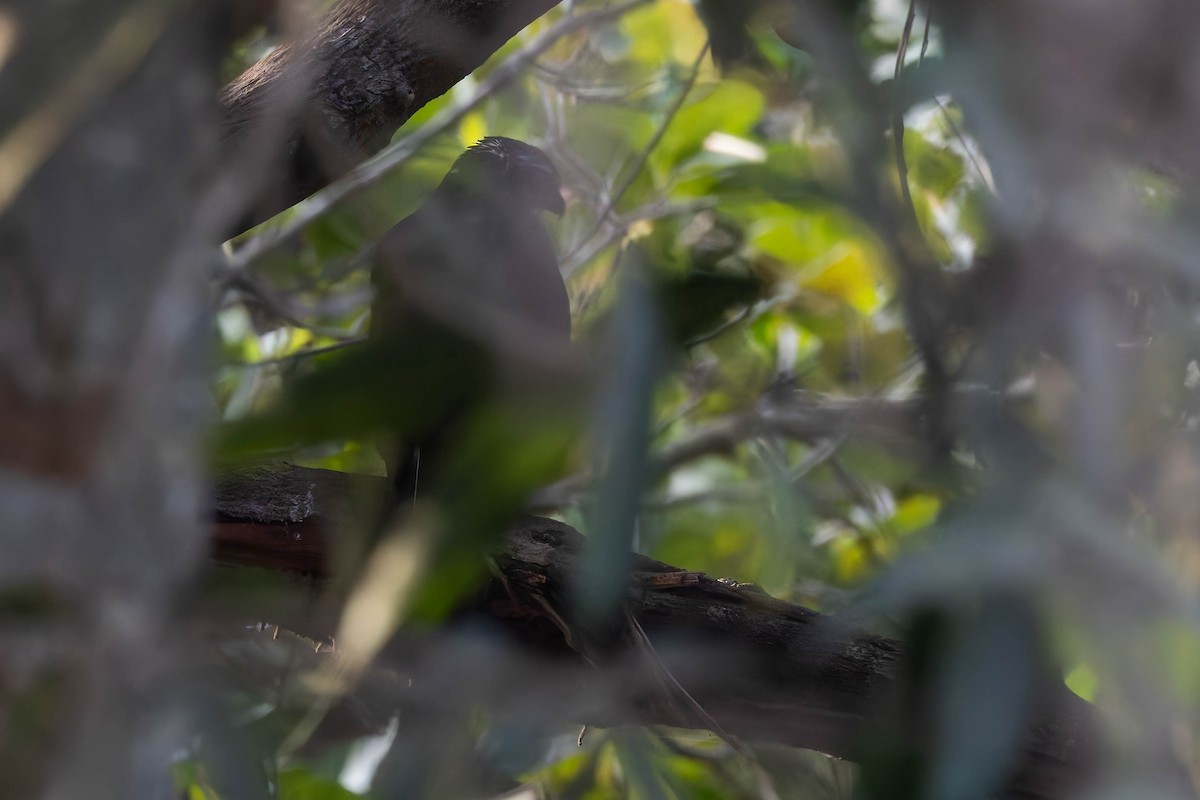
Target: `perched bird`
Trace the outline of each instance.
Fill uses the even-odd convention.
[[[552,239],[539,214],[546,211],[561,215],[564,209],[559,175],[545,153],[532,145],[504,137],[486,137],[461,155],[438,187],[417,211],[399,223],[381,240],[375,258],[372,278],[375,290],[370,339],[386,349],[388,341],[419,342],[435,349],[450,329],[483,344],[499,358],[550,342],[569,343],[571,331],[570,305]],[[478,397],[481,382],[477,379],[453,397],[404,442],[393,442],[380,446],[398,501],[408,502],[437,475],[444,444]]]

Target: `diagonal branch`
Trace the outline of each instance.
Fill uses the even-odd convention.
[[[498,66],[470,97],[445,109],[414,133],[350,169],[338,171],[343,176],[304,202],[284,224],[260,234],[238,249],[229,260],[230,270],[241,270],[290,241],[315,221],[326,215],[337,203],[377,182],[412,157],[421,147],[459,123],[474,107],[506,86],[522,74],[525,68],[563,37],[617,17],[638,6],[646,4],[649,0],[627,0],[594,11],[565,17],[529,42]],[[367,132],[360,131],[355,138],[362,142]],[[386,130],[386,123],[380,123],[376,131]],[[303,195],[291,198],[293,202],[303,199]],[[541,0],[547,9],[552,3]],[[413,103],[421,102],[419,93]]]

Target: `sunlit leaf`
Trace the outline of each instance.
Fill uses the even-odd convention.
[[[1064,681],[1068,688],[1085,700],[1095,701],[1099,681],[1094,669],[1087,664],[1081,662],[1070,669],[1064,677]]]
[[[313,774],[302,768],[293,768],[281,772],[278,777],[278,800],[360,800],[362,795],[347,790],[334,781]]]
[[[487,134],[487,125],[482,113],[476,111],[467,115],[459,126],[459,139],[463,149],[473,146]]]
[[[904,138],[904,147],[909,179],[918,191],[930,192],[939,199],[945,199],[951,191],[962,184],[966,168],[962,157],[950,147],[936,147],[914,131],[908,131]]]
[[[694,98],[681,109],[670,124],[653,156],[653,161],[661,171],[669,171],[685,159],[699,152],[708,136],[717,131],[737,135],[744,133],[761,117],[765,103],[762,93],[751,85],[738,81],[726,80],[709,87],[703,87],[694,92]]]
[[[941,507],[941,500],[935,496],[926,494],[915,494],[904,498],[898,502],[896,511],[890,522],[891,528],[901,535],[921,530],[928,527],[936,521]]]
[[[883,299],[879,270],[870,262],[863,248],[853,245],[847,245],[831,254],[828,263],[806,270],[798,283],[806,289],[840,299],[864,315],[877,311]]]
[[[664,0],[626,15],[621,22],[621,29],[628,38],[627,56],[633,60],[655,65],[659,68],[672,60],[681,64],[690,62],[706,41],[706,32],[691,4],[682,0]]]
[[[867,544],[853,536],[838,536],[829,544],[833,557],[833,576],[842,585],[852,585],[863,582],[874,572],[874,566]]]

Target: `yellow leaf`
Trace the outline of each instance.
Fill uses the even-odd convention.
[[[662,0],[654,4],[626,15],[620,24],[630,41],[629,55],[632,60],[661,65],[668,57],[679,63],[690,63],[706,40],[707,32],[691,4],[682,0]]]
[[[830,545],[833,556],[833,569],[836,580],[843,585],[859,584],[871,575],[872,567],[863,543],[853,536],[839,536],[831,541]]]
[[[941,503],[938,497],[928,494],[918,494],[907,497],[898,503],[897,508],[892,520],[892,527],[898,534],[906,534],[918,531],[928,527],[936,521],[940,511]]]
[[[800,281],[801,286],[811,291],[841,299],[863,315],[868,315],[878,310],[882,304],[883,298],[880,288],[881,281],[877,272],[866,256],[862,247],[856,244],[844,244],[835,250],[829,262],[822,266],[811,269]]]
[[[473,111],[464,118],[459,128],[459,137],[464,149],[473,145],[487,135],[487,127],[482,111]]]

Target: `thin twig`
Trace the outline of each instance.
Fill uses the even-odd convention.
[[[660,143],[694,87],[703,61],[709,50],[710,44],[707,40],[691,66],[686,80],[645,147],[640,150],[624,181],[610,194],[598,213],[596,223],[588,234],[582,238],[577,246],[564,257],[564,261],[571,259],[588,242],[599,232],[625,193],[632,185],[644,168],[650,156]]]
[[[650,658],[652,667],[668,689],[674,690],[698,715],[705,726],[724,741],[732,749],[742,755],[753,755],[750,751],[727,732],[721,725],[683,686],[667,666],[657,651],[640,623],[633,614],[627,612],[627,620],[632,630]]]
[[[685,349],[689,349],[717,338],[728,330],[738,325],[747,319],[753,311],[754,306],[746,306],[737,314],[709,331],[687,340],[684,344]]]
[[[663,512],[704,503],[715,503],[731,505],[753,503],[760,504],[767,495],[766,489],[758,483],[746,483],[726,488],[715,488],[645,500],[642,505],[643,510],[649,512]]]
[[[663,200],[656,200],[617,218],[606,235],[600,238],[582,239],[580,247],[575,250],[573,255],[563,258],[560,269],[564,276],[569,276],[602,252],[622,239],[632,226],[638,222],[659,219],[676,215],[691,214],[714,207],[718,202],[712,198],[698,198],[690,201],[674,203]]]
[[[933,101],[941,112],[952,133],[960,143],[967,158],[980,176],[981,179],[990,192],[994,194],[995,190],[989,175],[975,157],[972,147],[959,127],[954,121],[948,110],[938,97],[934,96]],[[921,66],[930,44],[931,24],[933,14],[934,0],[930,0],[927,6],[921,46],[918,58],[917,67]]]
[[[225,366],[249,369],[283,365],[347,348],[366,342],[368,338],[362,334],[327,345],[301,350],[281,357],[250,362],[233,363]]]
[[[656,478],[703,457],[730,453],[741,443],[754,436],[767,434],[815,444],[813,463],[800,465],[804,470],[825,463],[844,441],[864,441],[890,448],[920,447],[921,441],[914,431],[914,416],[923,400],[919,397],[897,400],[873,398],[823,398],[815,400],[765,404],[718,418],[654,452],[649,461],[648,473]],[[570,506],[592,483],[594,476],[584,471],[538,490],[528,503],[528,511],[542,511]]]
[[[945,121],[962,147],[965,155],[979,175],[985,187],[994,195],[995,189],[989,173],[983,167],[976,158],[973,147],[966,137],[964,133],[955,122],[945,105],[935,96],[933,100],[941,111]]]
[[[903,113],[897,101],[892,123],[893,131],[893,143],[900,187],[903,199],[915,222],[920,225],[908,181],[908,171],[904,149],[904,140],[905,130]],[[894,84],[898,90],[904,67],[904,63],[915,19],[916,7],[916,0],[910,0],[909,7],[902,35],[898,46],[894,77]]]
[[[926,9],[925,23],[923,31],[922,44],[918,57],[918,68],[922,65],[930,43],[931,19],[932,21],[934,0],[930,0]]]
[[[326,337],[340,341],[354,338],[358,338],[359,334],[306,322],[303,318],[303,313],[292,307],[288,300],[280,296],[244,271],[227,275],[228,284],[227,288],[240,291],[253,298],[275,317],[295,327],[305,329]]]
[[[618,105],[633,95],[653,89],[665,81],[661,75],[630,85],[584,86],[572,82],[570,78],[570,70],[554,68],[538,62],[534,64],[537,80],[553,88],[560,93],[584,102],[604,103]]]

